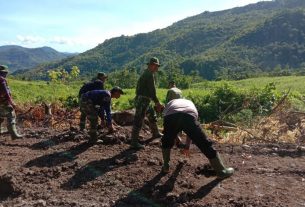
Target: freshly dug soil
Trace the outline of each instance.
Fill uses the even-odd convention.
[[[220,144],[214,145],[221,154],[226,165],[234,168],[236,172],[232,177],[225,180],[215,180],[215,173],[210,167],[207,160],[196,147],[192,145],[190,159],[181,154],[179,149],[173,149],[171,155],[171,170],[169,174],[163,176],[160,172],[162,160],[160,141],[150,139],[151,135],[147,130],[142,131],[141,137],[143,142],[146,146],[144,150],[137,151],[129,149],[130,126],[118,127],[114,134],[100,133],[100,142],[96,144],[88,144],[88,135],[73,128],[69,130],[56,130],[48,128],[38,128],[24,130],[25,138],[18,140],[11,140],[8,135],[1,135],[0,142],[0,206],[107,206],[209,206],[250,206],[254,207],[271,206],[305,206],[305,151],[304,147],[291,144],[269,144],[265,143],[244,145]]]

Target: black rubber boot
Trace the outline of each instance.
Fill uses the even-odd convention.
[[[166,174],[170,172],[169,171],[170,165],[169,166],[170,159],[170,155],[171,149],[164,149],[162,148],[163,161],[162,172],[162,173]]]
[[[230,167],[228,168],[225,167],[221,159],[219,154],[217,152],[217,154],[215,158],[209,160],[212,167],[216,172],[217,177],[220,179],[224,179],[229,177],[233,175],[234,171],[234,169]]]
[[[4,121],[1,117],[0,119],[0,135],[2,132],[2,127],[1,126],[3,121]]]
[[[144,145],[140,144],[139,141],[139,137],[140,129],[135,127],[133,127],[131,135],[131,148],[134,149],[143,149],[144,147]]]
[[[149,126],[152,134],[152,138],[160,138],[164,135],[161,133],[160,133],[156,122],[149,122]]]
[[[90,131],[89,134],[90,136],[89,143],[96,143],[97,141],[97,132],[95,131]]]
[[[10,123],[12,124],[8,124],[8,130],[13,140],[14,139],[19,139],[23,137],[23,135],[18,134],[16,127],[16,124],[14,123]]]

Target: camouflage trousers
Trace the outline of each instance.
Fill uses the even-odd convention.
[[[86,121],[86,116],[81,110],[81,97],[79,97],[79,105],[81,114],[80,115],[80,127],[81,129],[85,129]]]
[[[4,118],[7,118],[7,123],[8,125],[15,124],[16,124],[16,116],[14,108],[11,105],[7,104],[0,104],[0,126],[1,124],[4,120]]]
[[[134,120],[134,127],[141,129],[142,127],[145,116],[148,118],[149,122],[157,122],[157,117],[152,105],[150,103],[150,99],[146,97],[141,96],[137,96],[135,99],[135,106],[136,110]]]
[[[97,132],[98,118],[98,111],[95,107],[93,103],[89,100],[82,98],[80,101],[81,120],[81,122],[84,121],[85,123],[87,117],[90,122],[90,133],[95,133]],[[85,120],[83,120],[84,118]]]

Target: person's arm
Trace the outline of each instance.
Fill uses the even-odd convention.
[[[99,110],[99,113],[98,113],[101,120],[101,127],[103,128],[105,125],[105,112],[102,106]]]
[[[154,77],[152,73],[150,73],[147,78],[147,85],[149,97],[153,100],[155,104],[160,103],[156,95],[156,91]]]
[[[107,126],[110,132],[112,132],[114,130],[113,127],[112,123],[111,110],[111,102],[109,102],[105,103],[105,106],[103,107],[106,114],[106,116]]]
[[[101,81],[101,87],[100,85],[101,90],[105,90],[104,83],[105,82]]]
[[[15,106],[15,104],[12,99],[10,92],[8,88],[7,83],[5,80],[3,80],[0,82],[0,86],[1,92],[2,93],[4,98],[7,100],[10,105]]]
[[[189,150],[190,148],[190,146],[192,142],[190,138],[189,137],[188,135],[186,138],[186,147],[185,148]]]
[[[176,94],[175,93],[172,89],[169,89],[167,93],[166,102],[167,103],[176,98]]]
[[[95,88],[98,90],[104,90],[104,85],[103,81],[99,80],[98,80],[95,82],[96,86]]]
[[[168,90],[167,92],[166,99],[166,103],[165,101],[166,105],[169,101],[170,94],[170,90]]]

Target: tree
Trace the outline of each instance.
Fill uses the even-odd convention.
[[[69,80],[77,78],[79,76],[80,72],[79,68],[77,66],[73,66],[69,74],[66,70],[62,68],[53,70],[49,70],[48,72],[48,76],[52,82],[59,82],[64,83]]]
[[[70,73],[70,77],[74,79],[78,77],[80,73],[80,71],[78,67],[79,66],[73,66]]]
[[[48,76],[52,82],[56,82],[60,79],[61,75],[61,72],[56,70],[49,70],[48,72]]]

